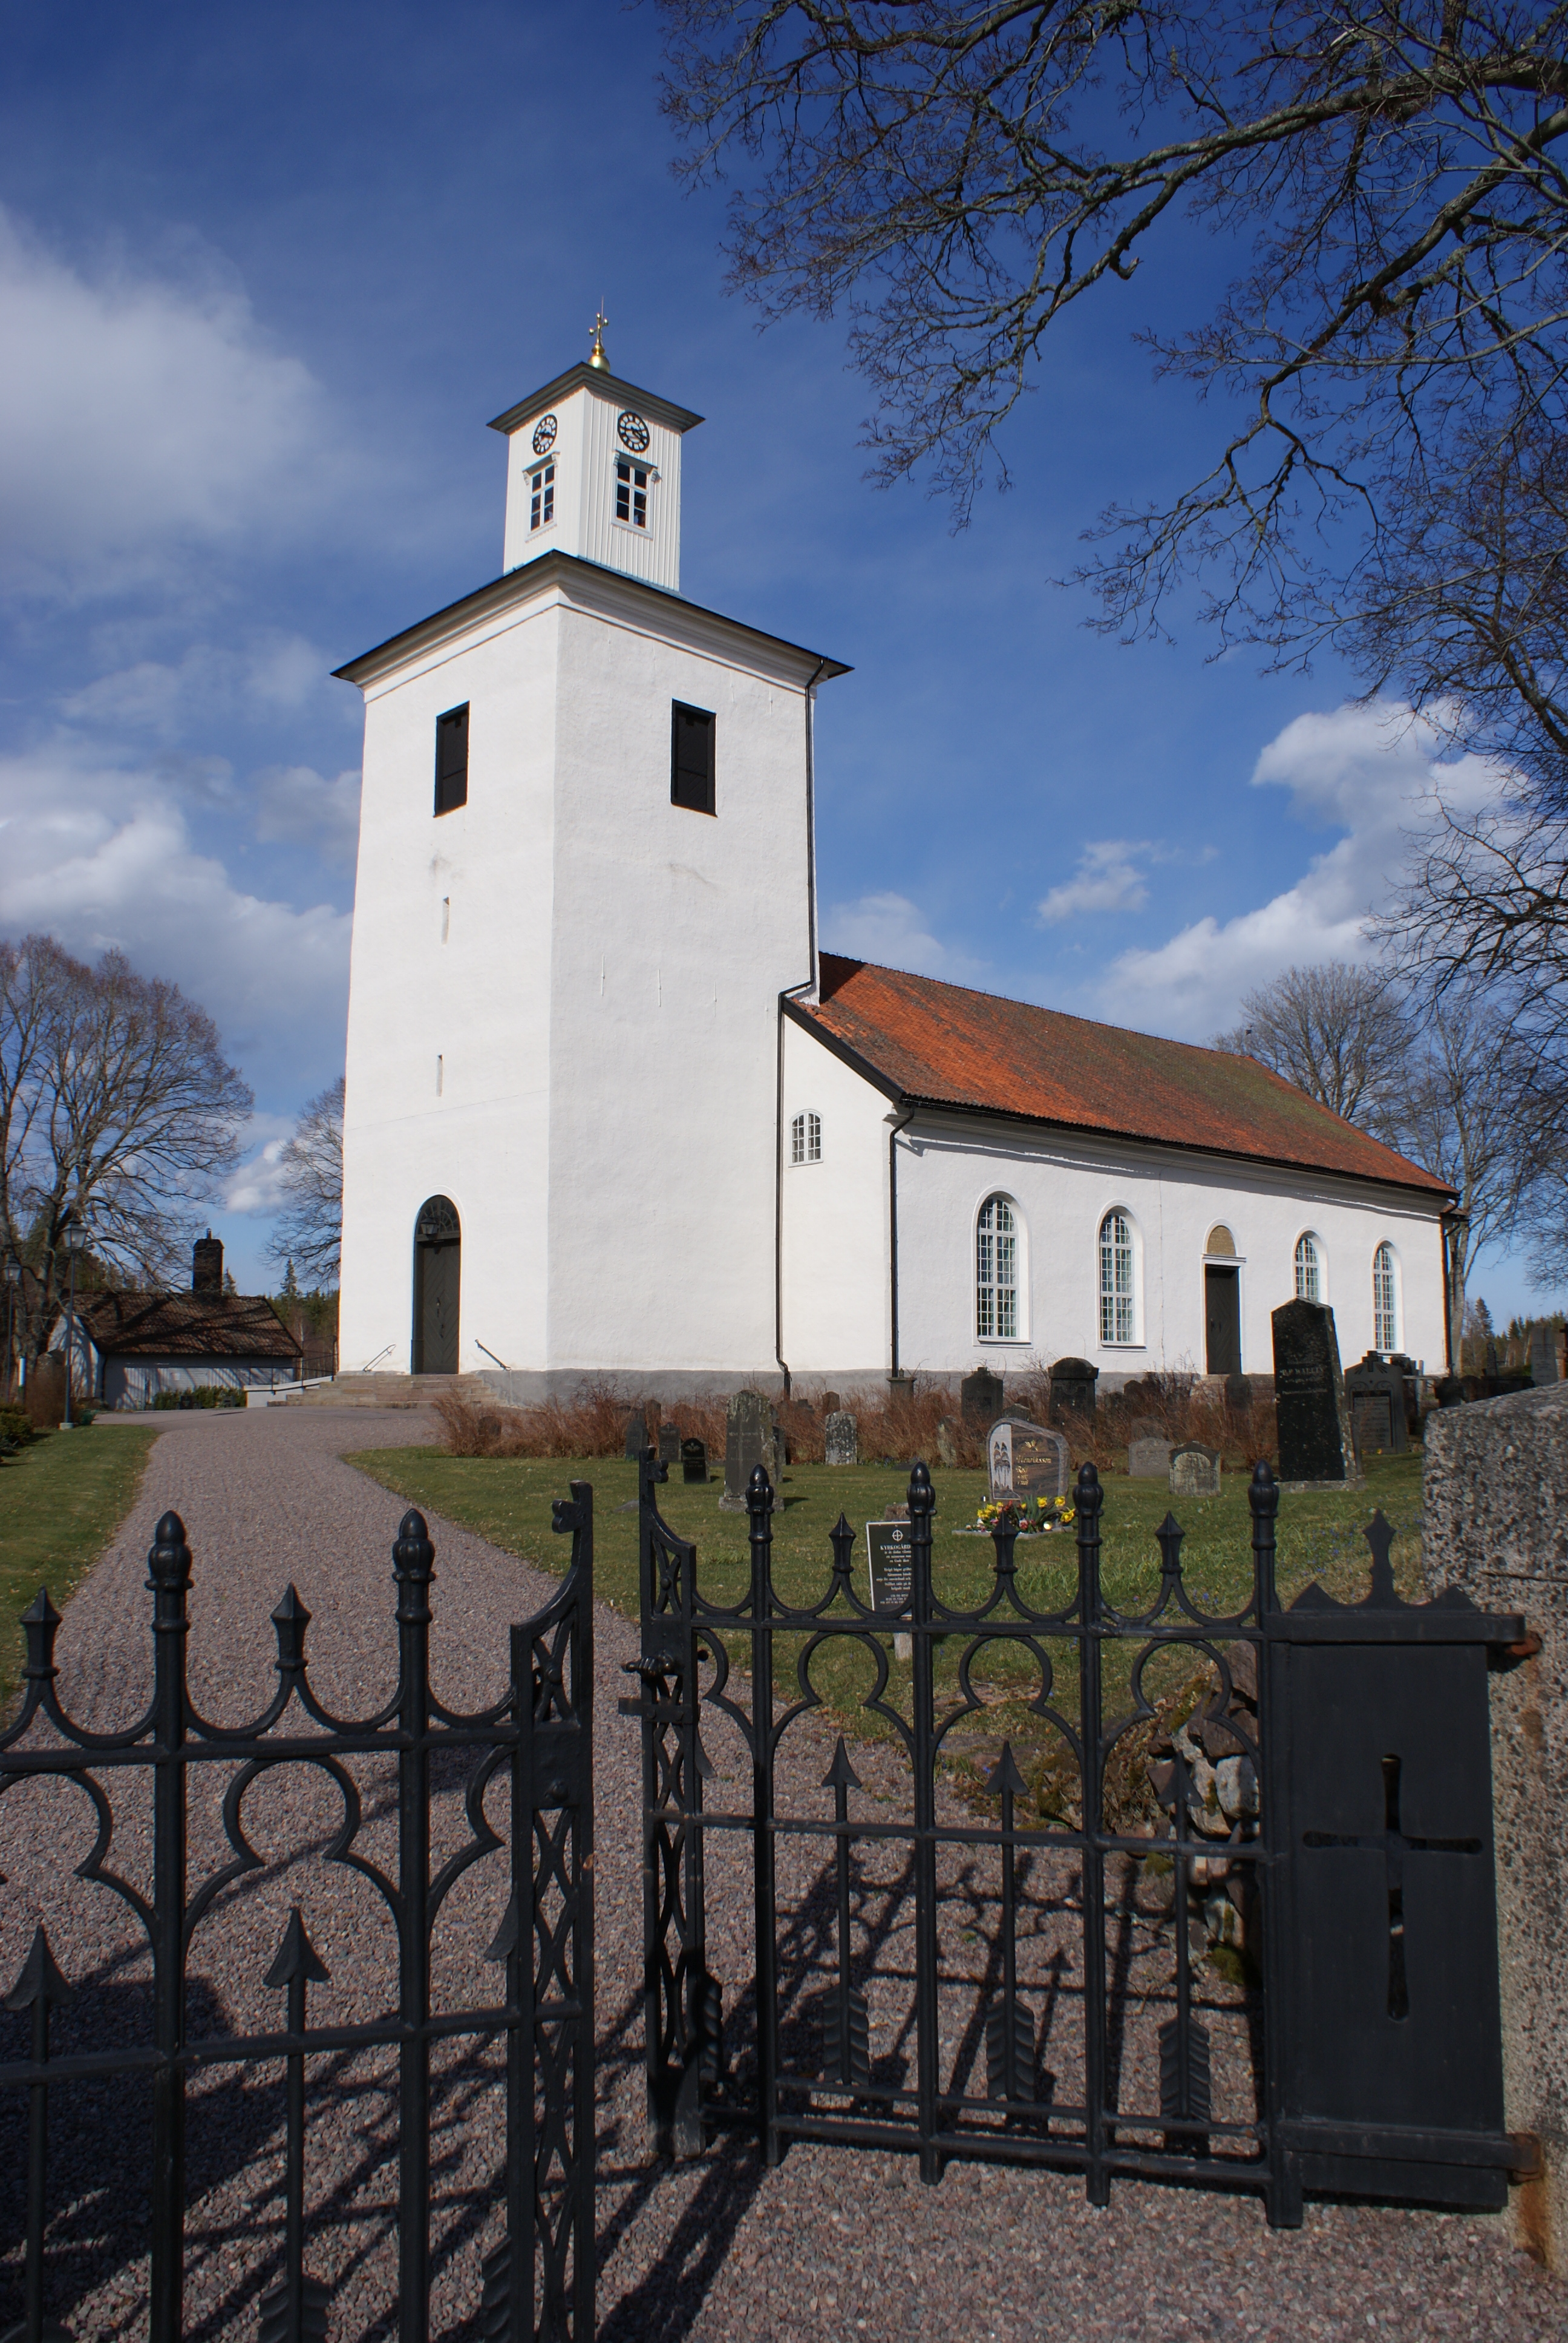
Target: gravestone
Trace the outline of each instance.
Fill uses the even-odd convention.
[[[1060,1412],[1071,1413],[1092,1419],[1096,1411],[1096,1390],[1099,1370],[1083,1358],[1067,1357],[1054,1363],[1050,1369],[1050,1408],[1053,1416]]]
[[[1217,1496],[1221,1492],[1221,1451],[1199,1443],[1181,1443],[1171,1450],[1169,1467],[1169,1489],[1172,1496],[1197,1497]]]
[[[728,1407],[724,1490],[719,1509],[742,1513],[747,1512],[747,1491],[752,1473],[759,1463],[767,1471],[774,1492],[774,1510],[781,1504],[781,1445],[769,1399],[754,1390],[743,1389],[731,1396]]]
[[[1233,1416],[1245,1414],[1251,1409],[1253,1397],[1252,1387],[1249,1379],[1238,1372],[1228,1375],[1225,1381],[1224,1400],[1227,1413]]]
[[[873,1611],[898,1613],[909,1601],[911,1584],[912,1555],[911,1531],[904,1506],[904,1519],[868,1523],[866,1526],[869,1597]],[[905,1632],[894,1634],[895,1656],[907,1661],[912,1657],[912,1636]]]
[[[965,1424],[983,1432],[1000,1416],[1006,1403],[1003,1379],[988,1367],[980,1367],[960,1381],[960,1416]]]
[[[1159,1439],[1170,1444],[1170,1436],[1162,1419],[1149,1415],[1139,1415],[1132,1419],[1129,1434],[1130,1440]]]
[[[1370,1352],[1344,1374],[1344,1386],[1356,1451],[1363,1457],[1370,1453],[1406,1454],[1408,1448],[1405,1379],[1399,1367],[1376,1352]]]
[[[660,1424],[658,1442],[658,1461],[662,1467],[679,1462],[681,1443],[678,1427],[673,1423]]]
[[[958,1463],[958,1445],[959,1425],[952,1417],[944,1417],[939,1422],[937,1433],[938,1461],[945,1469],[956,1469]]]
[[[639,1458],[648,1443],[646,1421],[641,1413],[635,1413],[628,1418],[625,1433],[624,1454],[626,1459],[634,1461]]]
[[[706,1484],[709,1475],[707,1451],[704,1442],[698,1438],[691,1437],[681,1440],[679,1452],[684,1483]]]
[[[822,1393],[821,1405],[824,1417],[839,1410],[841,1405],[840,1396],[837,1392],[829,1391]]]
[[[1541,1389],[1554,1384],[1560,1380],[1558,1367],[1557,1330],[1553,1325],[1537,1322],[1531,1330],[1529,1358],[1530,1370],[1534,1386]]]
[[[824,1425],[825,1463],[831,1466],[855,1466],[858,1462],[858,1424],[853,1413],[839,1409],[827,1415]]]
[[[1130,1441],[1128,1454],[1129,1477],[1165,1480],[1169,1473],[1172,1451],[1172,1443],[1165,1436],[1145,1436]]]
[[[1568,1835],[1563,1825],[1563,1784],[1568,1780],[1568,1559],[1562,1531],[1568,1515],[1568,1383],[1432,1412],[1427,1418],[1422,1477],[1422,1568],[1431,1594],[1456,1591],[1485,1614],[1521,1614],[1541,1647],[1488,1674],[1506,2127],[1540,2139],[1543,2169],[1511,2192],[1514,2241],[1560,2272],[1568,2268]]]
[[[1354,1448],[1332,1306],[1297,1299],[1271,1312],[1280,1480],[1286,1483],[1359,1484],[1362,1476]]]
[[[1071,1468],[1068,1443],[1060,1432],[1019,1419],[1005,1418],[992,1426],[988,1442],[989,1492],[990,1498],[1061,1496],[1067,1493]]]

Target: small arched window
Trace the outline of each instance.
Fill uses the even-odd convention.
[[[1387,1353],[1399,1349],[1398,1320],[1397,1268],[1392,1245],[1385,1241],[1377,1247],[1373,1258],[1373,1350]]]
[[[1210,1230],[1205,1249],[1207,1255],[1233,1259],[1236,1255],[1236,1247],[1233,1234],[1228,1224],[1217,1223]]]
[[[1134,1251],[1131,1226],[1127,1213],[1113,1210],[1101,1223],[1099,1246],[1100,1332],[1102,1344],[1132,1343],[1135,1340]]]
[[[1014,1209],[1006,1197],[993,1194],[981,1206],[977,1227],[977,1338],[980,1340],[1016,1340],[1018,1336],[1018,1227]]]
[[[1312,1232],[1307,1232],[1299,1236],[1295,1250],[1294,1261],[1296,1298],[1315,1303],[1322,1302],[1322,1258],[1319,1241]]]
[[[809,1111],[794,1116],[790,1129],[790,1160],[792,1166],[821,1161],[821,1123],[819,1114]]]

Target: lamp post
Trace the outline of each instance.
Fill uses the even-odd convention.
[[[6,1397],[10,1396],[14,1382],[15,1304],[23,1273],[20,1261],[9,1257],[5,1263],[4,1274],[6,1289],[7,1315],[5,1386]]]
[[[69,1258],[69,1289],[65,1355],[66,1382],[63,1429],[73,1429],[72,1397],[75,1332],[75,1297],[77,1259],[88,1243],[88,1231],[80,1221],[73,1220],[66,1225],[64,1234]]]

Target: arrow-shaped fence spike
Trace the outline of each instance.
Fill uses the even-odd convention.
[[[1011,1750],[1010,1742],[1005,1742],[999,1760],[991,1774],[988,1786],[990,1794],[999,1795],[1008,1792],[1016,1796],[1027,1795],[1028,1785],[1019,1768]]]
[[[822,1786],[846,1790],[852,1788],[859,1790],[863,1786],[848,1756],[844,1738],[840,1735],[838,1739],[834,1760],[829,1771],[824,1777]]]
[[[514,1889],[500,1926],[484,1957],[489,1964],[505,1962],[517,1946],[519,1937],[518,1897]]]
[[[329,1979],[329,1972],[317,1953],[305,1928],[300,1907],[294,1906],[277,1953],[266,1976],[265,1984],[271,1988],[281,1988],[297,1980],[325,1982]]]
[[[43,1925],[38,1925],[18,1979],[5,1997],[5,2008],[17,2014],[42,2003],[46,2008],[66,2006],[75,1997],[75,1990],[56,1966]]]

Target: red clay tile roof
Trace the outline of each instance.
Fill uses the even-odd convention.
[[[819,1006],[790,1002],[790,1012],[910,1100],[1036,1121],[1416,1188],[1438,1199],[1451,1193],[1442,1182],[1327,1110],[1252,1059],[1131,1031],[824,952],[820,960]]]
[[[106,1355],[223,1358],[273,1358],[292,1363],[300,1353],[300,1345],[281,1323],[266,1298],[225,1294],[110,1292],[82,1301],[77,1310],[95,1347]]]

